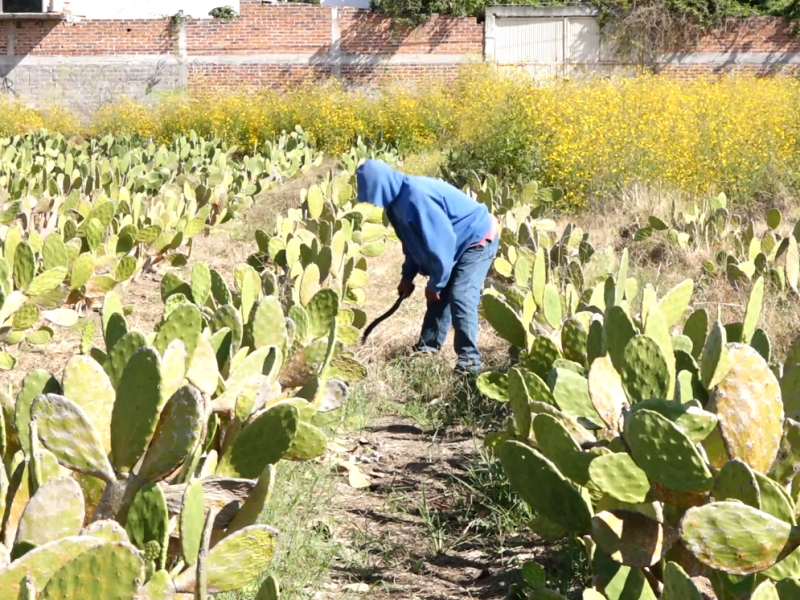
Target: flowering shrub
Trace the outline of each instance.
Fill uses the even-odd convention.
[[[404,153],[451,149],[449,169],[455,173],[476,167],[513,180],[534,175],[545,185],[563,189],[566,206],[579,209],[593,198],[613,196],[630,183],[661,185],[691,194],[724,191],[731,197],[744,199],[800,189],[800,81],[786,77],[760,78],[742,76],[684,81],[652,75],[629,79],[600,79],[540,84],[519,76],[501,74],[485,65],[466,68],[454,81],[430,81],[412,87],[396,84],[373,90],[349,90],[334,82],[307,84],[286,90],[224,91],[189,95],[169,94],[149,104],[125,99],[97,110],[91,122],[83,125],[59,108],[39,113],[16,102],[0,109],[0,136],[43,127],[68,133],[136,132],[161,141],[193,129],[200,134],[212,133],[246,148],[300,124],[318,148],[335,155],[348,150],[356,138],[378,136]]]

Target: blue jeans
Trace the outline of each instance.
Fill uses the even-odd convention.
[[[420,339],[415,347],[416,351],[436,353],[440,350],[448,334],[451,322],[455,330],[454,345],[457,356],[456,370],[479,373],[482,366],[477,341],[479,326],[478,311],[483,285],[498,249],[499,235],[493,241],[483,246],[469,247],[453,268],[451,276],[438,301],[428,302],[427,309],[423,322]]]

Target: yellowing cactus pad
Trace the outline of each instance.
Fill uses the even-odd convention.
[[[712,396],[709,410],[717,413],[721,433],[730,458],[741,460],[757,471],[764,473],[770,469],[778,453],[781,439],[784,413],[779,384],[766,362],[752,347],[742,344],[730,344],[727,349],[732,364],[727,374],[716,387]]]

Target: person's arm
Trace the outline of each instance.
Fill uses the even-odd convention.
[[[410,223],[417,234],[420,247],[426,258],[425,263],[429,271],[429,281],[426,289],[433,294],[439,295],[448,283],[454,264],[454,259],[456,247],[456,236],[449,218],[437,204],[423,199],[424,205],[411,201],[412,209],[410,217]]]
[[[401,281],[407,283],[412,283],[417,275],[419,274],[419,267],[410,254],[405,253],[405,260],[402,266],[401,277]]]

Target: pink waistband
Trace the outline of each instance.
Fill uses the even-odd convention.
[[[491,222],[490,229],[486,236],[481,240],[472,245],[472,247],[477,246],[484,246],[494,240],[497,235],[498,231],[498,222],[495,216],[491,214]]]

